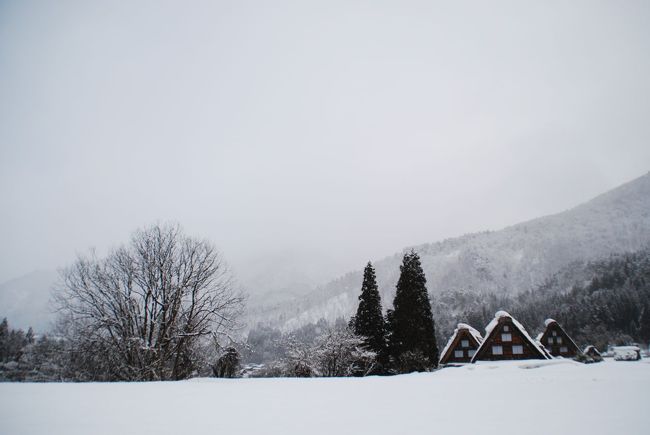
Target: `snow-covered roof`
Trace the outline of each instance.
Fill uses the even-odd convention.
[[[640,351],[640,348],[637,346],[615,346],[610,349],[615,352],[620,351]]]
[[[485,340],[481,344],[477,350],[472,361],[474,361],[483,347],[487,343],[487,339],[498,324],[501,318],[509,318],[512,322],[515,328],[517,328],[527,341],[543,356],[548,357],[548,353],[542,345],[537,340],[533,340],[521,323],[520,323],[506,311],[498,311],[495,315],[494,319],[485,327]]]
[[[498,311],[493,319],[486,327],[485,329],[486,335],[485,334],[486,338],[498,324],[500,319],[506,317],[504,318],[509,318],[513,320],[514,323],[516,321],[515,320],[508,312],[504,311]]]
[[[547,328],[551,323],[557,323],[557,321],[553,319],[549,318],[550,319],[546,319],[544,323]]]
[[[457,328],[456,328],[448,341],[440,354],[440,362],[442,360],[449,350],[452,344],[458,333],[462,330],[467,330],[472,336],[480,345],[482,342],[483,338],[479,332],[474,328],[467,324],[463,323],[458,323]]]
[[[560,325],[555,319],[547,318],[544,323],[546,328],[545,328],[544,332],[538,335],[537,339],[541,341],[542,336],[548,331],[548,327],[553,324],[557,326],[565,336],[565,338],[570,342],[567,344],[571,344],[576,351],[579,351],[579,348],[575,342],[572,338]]]
[[[476,329],[469,325],[464,323],[459,323],[457,326],[457,330],[466,329],[479,344],[482,342],[483,338],[481,334]]]
[[[538,346],[539,348],[543,350],[543,353],[548,357],[546,358],[552,359],[552,356],[549,351],[541,342],[539,339],[536,339],[535,342]]]
[[[587,345],[583,351],[584,355],[585,354],[591,350],[595,351],[596,353],[600,355],[600,353],[594,345]]]

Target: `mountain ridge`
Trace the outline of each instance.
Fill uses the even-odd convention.
[[[397,253],[374,262],[384,310],[391,305],[403,252],[413,249],[420,254],[430,294],[434,297],[443,290],[456,290],[513,294],[534,289],[570,262],[595,260],[612,254],[636,251],[650,245],[650,171],[644,175],[621,185],[566,210],[507,226],[500,230],[478,232],[408,247]],[[259,322],[289,330],[323,318],[333,321],[340,317],[347,318],[354,312],[361,283],[361,270],[355,270],[338,277],[302,298],[295,298],[287,308],[279,304],[250,314],[249,323]]]
[[[53,310],[50,304],[52,287],[58,278],[58,272],[51,270],[36,270],[32,272],[0,284],[0,318],[6,317],[12,327],[26,329],[31,326],[36,332],[49,331],[51,323],[54,319]]]

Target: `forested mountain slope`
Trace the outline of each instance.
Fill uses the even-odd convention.
[[[650,248],[638,252],[613,255],[605,259],[588,262],[575,262],[566,266],[540,286],[532,290],[515,295],[479,294],[456,291],[445,291],[432,303],[440,337],[447,337],[459,321],[467,322],[481,330],[490,321],[496,311],[506,309],[525,325],[533,336],[543,331],[545,318],[556,319],[581,347],[594,343],[599,349],[605,349],[608,344],[650,343]]]
[[[567,211],[535,219],[496,231],[471,234],[405,249],[413,249],[419,253],[428,281],[428,289],[434,298],[445,291],[512,295],[535,289],[564,267],[576,261],[583,262],[607,257],[612,254],[636,251],[650,245],[650,174],[647,174]],[[346,274],[302,298],[297,298],[289,304],[281,303],[257,309],[250,313],[249,322],[254,323],[259,321],[286,329],[291,329],[323,318],[332,321],[339,317],[348,317],[355,309],[362,278],[361,270]],[[375,262],[379,287],[385,308],[392,300],[403,253],[399,253]]]

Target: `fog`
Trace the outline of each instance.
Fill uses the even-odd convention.
[[[650,2],[443,2],[217,2],[185,2],[17,1],[0,3],[0,283],[34,270],[62,267],[93,246],[101,252],[126,241],[133,229],[156,222],[178,221],[188,233],[211,239],[243,277],[249,269],[292,268],[313,280],[324,280],[411,245],[507,225],[569,208],[647,172],[650,166]]]

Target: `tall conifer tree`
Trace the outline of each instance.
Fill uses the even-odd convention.
[[[418,254],[413,251],[404,254],[403,263],[400,267],[400,277],[397,284],[396,295],[394,301],[394,309],[391,316],[390,347],[390,352],[395,362],[396,369],[401,372],[420,371],[437,367],[438,361],[438,350],[435,335],[435,328],[430,301],[426,287],[426,280]]]
[[[359,304],[356,315],[353,320],[353,327],[355,334],[365,337],[365,342],[367,347],[378,354],[381,358],[385,353],[385,329],[380,297],[376,280],[375,270],[369,261],[364,271],[364,277],[359,298]]]

